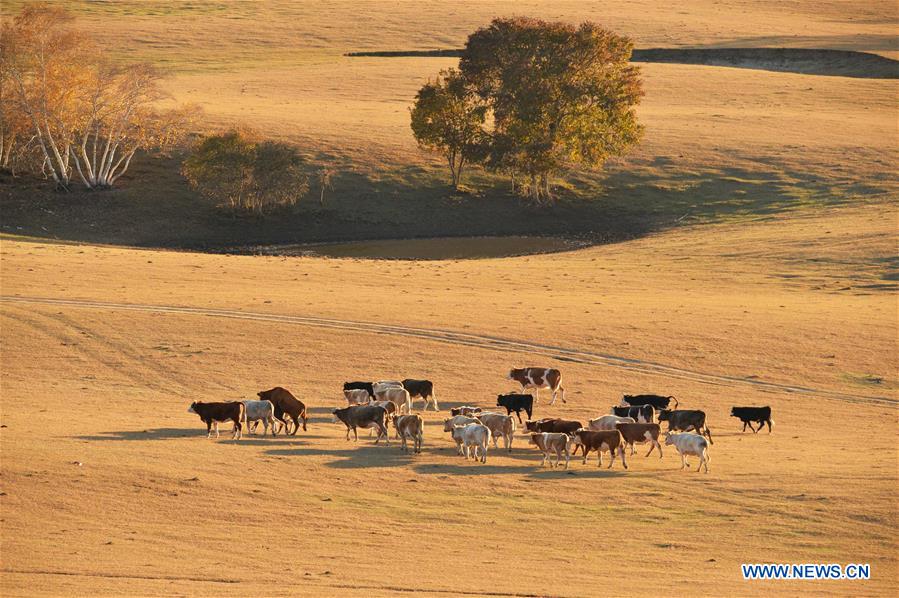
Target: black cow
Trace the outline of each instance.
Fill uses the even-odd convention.
[[[523,394],[512,393],[497,396],[497,406],[505,407],[508,416],[514,411],[519,419],[519,423],[523,423],[520,414],[521,410],[525,410],[528,420],[532,418],[534,396],[530,394]]]
[[[374,400],[374,391],[372,382],[365,382],[357,381],[355,382],[345,382],[343,386],[343,390],[354,390],[358,389],[365,390],[368,392],[370,398]]]
[[[232,421],[234,425],[232,436],[233,439],[240,439],[242,434],[242,422],[245,416],[245,405],[241,402],[203,402],[195,401],[189,407],[188,412],[197,414],[207,426],[207,438],[211,437],[213,427],[217,438],[219,435],[219,428],[218,423],[223,422]]]
[[[417,397],[422,398],[425,402],[425,411],[429,405],[433,400],[435,410],[439,410],[432,382],[428,380],[404,379],[401,383],[413,400]]]
[[[707,437],[710,444],[713,444],[710,431],[706,424],[706,415],[704,411],[698,410],[663,410],[659,410],[659,421],[668,421],[668,432],[675,431],[686,431],[695,430],[697,434],[703,435]]]
[[[654,410],[652,405],[648,405],[622,407],[620,406],[612,406],[612,414],[621,417],[632,417],[636,423],[654,423]]]
[[[772,430],[771,409],[769,405],[764,407],[732,407],[731,416],[739,418],[743,423],[743,427],[742,431],[745,432],[747,424],[753,432],[757,433],[766,423],[770,434]],[[754,429],[751,422],[758,422],[758,429]]]
[[[678,405],[677,399],[673,396],[664,396],[652,394],[641,394],[639,395],[624,395],[622,401],[622,405],[634,406],[649,405],[653,406],[656,410],[663,409],[668,409],[671,400],[674,400],[674,408],[677,409]]]

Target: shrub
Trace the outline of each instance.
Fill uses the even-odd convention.
[[[294,147],[284,143],[259,139],[254,133],[244,130],[233,130],[226,133],[208,136],[200,141],[183,164],[182,172],[191,186],[205,197],[234,210],[251,212],[261,214],[270,209],[296,204],[308,191],[308,177],[305,171],[305,162]]]

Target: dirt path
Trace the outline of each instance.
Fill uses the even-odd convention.
[[[720,386],[746,385],[772,392],[782,392],[824,397],[846,401],[894,405],[897,401],[891,398],[851,394],[790,384],[784,384],[753,378],[747,378],[702,372],[635,359],[525,341],[436,329],[427,329],[338,319],[202,308],[31,297],[0,296],[2,302],[24,304],[62,305],[76,308],[186,314],[211,317],[262,321],[337,329],[368,333],[411,337],[457,345],[466,345],[489,350],[526,353],[546,356],[557,360],[592,365],[599,365]]]

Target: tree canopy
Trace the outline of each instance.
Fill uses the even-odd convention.
[[[435,81],[430,81],[419,90],[411,113],[411,126],[415,137],[421,147],[442,153],[446,159],[450,169],[453,188],[459,187],[465,165],[470,162],[480,160],[485,149],[486,134],[483,128],[487,110],[486,106],[469,87],[456,69],[448,69],[441,72]]]
[[[633,41],[590,22],[578,26],[527,18],[498,19],[469,36],[457,73],[452,71],[452,86],[428,84],[420,91],[416,106],[425,98],[448,96],[465,100],[440,104],[441,109],[428,112],[454,114],[453,122],[471,123],[479,129],[485,121],[493,122],[489,137],[484,132],[478,143],[487,166],[491,169],[524,174],[530,196],[538,203],[551,201],[551,178],[577,167],[599,167],[610,157],[622,154],[640,139],[643,128],[637,121],[635,109],[643,94],[638,68],[630,64]],[[438,130],[435,137],[449,147],[445,140],[452,138],[457,147],[461,141],[433,124],[441,122],[434,119],[424,121]]]

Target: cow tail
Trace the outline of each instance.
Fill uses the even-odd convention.
[[[670,397],[674,402],[674,408],[677,409],[678,407],[678,402],[676,398],[677,397],[672,396]]]
[[[248,427],[246,408],[245,402],[240,401],[239,404],[239,419],[242,427]],[[240,434],[242,435],[242,430],[240,430]]]
[[[710,444],[713,444],[712,437],[711,439],[711,434],[710,430],[706,424],[705,426],[705,432],[708,438]]]

